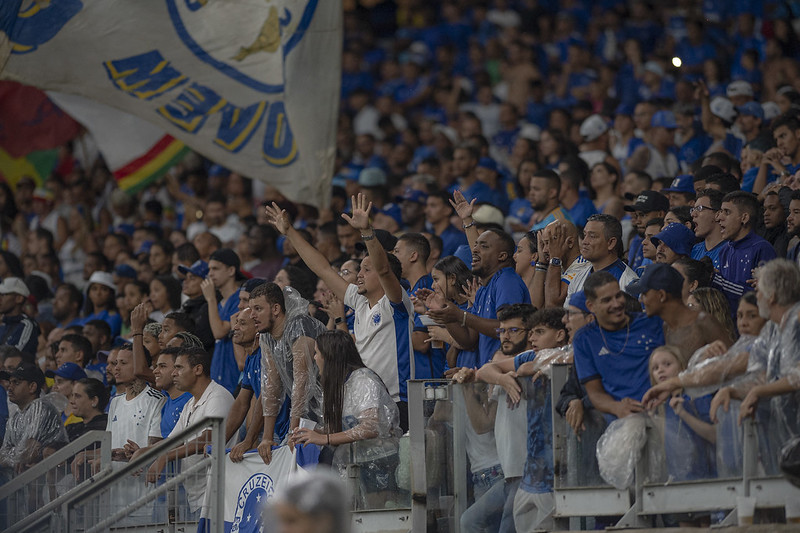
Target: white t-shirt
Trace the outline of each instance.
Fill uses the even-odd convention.
[[[169,436],[177,435],[192,423],[207,417],[220,417],[225,419],[233,405],[234,399],[230,392],[218,383],[211,381],[199,399],[192,397],[185,406],[175,426]],[[185,488],[190,509],[193,513],[201,507],[206,486],[207,470],[190,476],[183,483]],[[181,459],[181,470],[185,471],[194,464],[202,460],[204,456],[203,452]],[[225,446],[230,446],[235,443],[237,432]],[[199,436],[202,432],[188,437],[185,443]]]
[[[518,405],[512,409],[508,407],[506,390],[499,386],[494,386],[494,394],[497,407],[494,430],[496,435],[503,435],[501,439],[496,439],[497,453],[505,478],[522,477],[527,456],[527,399],[521,399]]]
[[[112,449],[123,448],[129,439],[142,447],[148,446],[149,437],[161,438],[161,410],[166,400],[162,393],[148,386],[132,400],[127,400],[125,394],[120,394],[112,399],[109,407],[107,429],[111,434]],[[113,489],[110,496],[115,508],[121,508],[143,496],[147,490],[145,483],[146,476],[130,476],[129,482],[120,484]],[[133,521],[126,521],[127,526],[152,517],[152,503],[135,510],[129,517]],[[116,470],[122,469],[127,463],[114,461],[111,466]]]
[[[358,294],[358,287],[354,284],[350,284],[345,293],[344,304],[354,309],[355,315],[354,328],[355,342],[364,364],[382,379],[394,401],[406,398],[406,381],[414,378],[411,336],[413,329],[413,306],[406,292],[402,290],[402,303],[393,304],[385,294],[374,307],[370,307],[368,299],[363,295]]]

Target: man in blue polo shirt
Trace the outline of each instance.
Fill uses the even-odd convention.
[[[458,344],[465,350],[472,350],[476,348],[475,359],[469,366],[478,367],[487,363],[501,346],[495,330],[500,326],[497,317],[497,310],[506,305],[517,303],[530,303],[530,295],[527,287],[515,270],[513,257],[516,246],[511,236],[499,229],[488,229],[478,236],[472,218],[472,205],[458,192],[455,196],[456,209],[468,231],[467,236],[472,246],[472,273],[478,278],[481,285],[476,293],[473,306],[468,310],[461,310],[454,303],[448,302],[442,309],[436,310],[431,309],[428,313],[436,322],[445,325]]]
[[[627,313],[625,296],[614,276],[607,272],[598,272],[591,275],[584,285],[588,308],[597,319],[580,329],[573,340],[574,358],[579,380],[585,387],[593,406],[600,411],[619,418],[643,411],[641,399],[650,386],[648,366],[649,356],[653,349],[664,344],[663,321],[658,316],[648,317],[643,313]]]
[[[724,293],[732,311],[738,308],[738,301],[742,294],[753,289],[749,281],[754,278],[753,269],[777,257],[775,250],[768,242],[753,231],[759,213],[760,205],[757,198],[753,194],[742,191],[734,191],[724,197],[720,208],[715,217],[721,229],[721,235],[727,242],[721,249],[719,255],[719,274],[714,276],[712,284]]]

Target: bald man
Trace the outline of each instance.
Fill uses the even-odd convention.
[[[562,307],[566,299],[569,284],[574,277],[579,264],[578,259],[580,255],[578,233],[576,226],[568,221],[554,221],[545,227],[539,238],[539,253],[540,261],[536,266],[537,272],[534,278],[534,284],[538,284],[536,294],[543,294],[543,307]]]

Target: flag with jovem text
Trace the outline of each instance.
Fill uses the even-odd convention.
[[[118,0],[3,0],[0,5],[0,76],[51,91],[79,95],[142,118],[169,135],[212,160],[244,176],[265,181],[295,201],[320,205],[328,201],[335,154],[335,130],[338,111],[342,38],[342,0]]]

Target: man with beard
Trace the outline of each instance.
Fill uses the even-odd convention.
[[[719,275],[714,276],[712,285],[722,291],[728,300],[731,310],[737,309],[739,299],[743,293],[753,289],[749,282],[753,279],[753,269],[777,256],[770,243],[753,232],[761,206],[753,194],[742,191],[735,191],[726,195],[723,199],[720,211],[716,215],[716,219],[721,229],[721,235],[727,241],[719,253]]]
[[[529,185],[528,199],[533,210],[533,214],[530,221],[532,231],[537,231],[544,228],[552,222],[561,220],[573,222],[568,212],[559,202],[561,183],[559,176],[554,170],[543,169],[534,173]]]
[[[692,259],[699,260],[706,256],[710,257],[715,268],[719,268],[719,253],[726,240],[721,236],[721,229],[716,220],[716,213],[720,210],[724,194],[714,189],[705,189],[699,191],[694,205],[690,211],[695,230],[695,236],[703,240],[694,245],[691,254]]]
[[[603,214],[599,214],[590,216],[584,229],[584,238],[580,246],[581,255],[587,262],[581,265],[581,269],[568,286],[567,300],[575,293],[581,291],[586,280],[591,274],[602,271],[608,272],[618,281],[620,286],[623,287],[638,278],[635,272],[619,258],[621,248],[622,230],[620,222],[611,215]]]
[[[261,394],[264,418],[263,436],[258,448],[259,453],[267,465],[271,460],[272,445],[281,444],[274,441],[276,423],[286,396],[291,399],[290,419],[290,430],[299,428],[300,418],[307,418],[318,422],[322,421],[321,407],[322,393],[318,378],[319,371],[313,360],[316,337],[326,329],[322,323],[307,314],[307,302],[288,286],[284,291],[274,283],[265,283],[252,290],[249,303],[255,327],[260,334],[261,366]],[[244,342],[244,338],[239,338],[239,342]]]
[[[777,190],[771,190],[766,193],[763,202],[763,216],[765,231],[763,236],[775,249],[778,257],[786,257],[790,236],[787,231],[786,212],[780,200]]]
[[[647,222],[654,218],[663,218],[669,210],[669,199],[665,196],[658,192],[650,190],[646,190],[639,193],[632,205],[625,205],[624,210],[631,213],[631,218],[636,234],[630,242],[628,257],[629,267],[635,270],[642,265],[643,258],[642,253],[641,246],[644,235]]]
[[[791,200],[789,206],[789,213],[786,219],[787,236],[791,239],[788,245],[786,257],[796,263],[800,263],[800,191],[794,191],[791,196]]]
[[[531,304],[530,293],[524,282],[516,272],[513,258],[516,246],[511,236],[499,229],[491,228],[478,235],[472,217],[474,202],[470,203],[459,192],[454,195],[456,209],[467,230],[467,236],[472,248],[472,274],[478,278],[481,285],[476,292],[473,306],[467,310],[462,310],[452,302],[448,302],[440,309],[430,309],[427,314],[439,324],[446,325],[449,332],[460,346],[465,350],[475,350],[477,360],[463,366],[477,367],[481,366],[491,359],[500,346],[497,330],[500,324],[497,318],[497,312],[504,306],[519,303]]]

